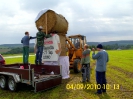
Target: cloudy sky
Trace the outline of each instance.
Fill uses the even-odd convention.
[[[20,43],[21,38],[24,36],[24,31],[29,31],[31,36],[35,36],[37,31],[35,24],[35,19],[37,15],[42,9],[47,8],[53,9],[56,13],[62,14],[68,21],[69,22],[69,26],[68,35],[77,34],[81,34],[87,36],[87,41],[90,42],[92,41],[97,42],[101,42],[117,40],[132,40],[133,38],[133,0],[0,0],[0,44],[11,44]],[[30,41],[34,43],[34,40]]]

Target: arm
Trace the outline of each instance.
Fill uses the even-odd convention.
[[[61,50],[61,45],[59,36],[57,35],[55,35],[56,40],[58,45],[58,50],[56,49],[55,53],[56,51],[56,54],[60,53],[62,49]],[[50,34],[53,35],[55,34]]]
[[[34,37],[30,36],[30,39],[36,39],[38,37]]]
[[[49,34],[45,35],[46,38],[48,38],[52,37],[52,34]]]
[[[83,58],[85,58],[83,54],[82,53],[81,64],[83,64],[85,59]]]
[[[36,53],[37,49],[37,44],[35,44],[34,47],[34,53]]]
[[[90,51],[86,50],[88,51],[85,51],[82,53],[81,64],[84,64],[85,63],[85,59],[90,53]]]
[[[93,52],[92,57],[94,59],[98,59],[100,55],[99,53],[95,54],[95,52]]]
[[[55,50],[56,54],[57,54],[61,52],[61,45],[62,44],[58,43],[58,49],[59,47],[58,51],[56,48],[56,52]]]
[[[109,57],[107,53],[107,63],[109,61]]]

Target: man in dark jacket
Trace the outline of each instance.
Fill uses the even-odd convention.
[[[37,37],[33,37],[29,36],[29,32],[25,32],[25,36],[22,38],[21,42],[23,45],[23,62],[24,64],[28,63],[29,53],[29,43],[30,39],[33,39]]]
[[[95,50],[93,47],[92,51],[93,50],[92,58],[97,60],[96,65],[96,70],[95,68],[96,72],[96,79],[98,87],[96,94],[101,94],[105,92],[106,92],[106,70],[107,62],[109,61],[108,54],[104,49],[103,51],[103,46],[100,44],[98,44],[97,47],[98,52],[99,53],[95,54]]]

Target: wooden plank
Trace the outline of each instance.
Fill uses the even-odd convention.
[[[35,83],[36,85],[36,89],[35,87],[36,91],[36,92],[45,90],[56,86],[61,84],[62,77],[61,79],[61,77],[57,77],[59,78],[56,78],[45,81]]]
[[[47,27],[48,23],[47,22],[47,12],[46,15],[46,36],[48,34]]]
[[[29,80],[29,70],[21,69],[12,68],[6,67],[0,67],[0,72],[4,72],[15,73],[21,76],[22,74],[22,79],[23,79]]]
[[[46,73],[51,73],[52,71],[56,74],[60,74],[60,66],[56,65],[55,66],[49,65],[38,65],[32,64],[31,67],[32,70],[34,68],[35,73],[41,73],[42,72],[42,68],[44,68]],[[25,65],[25,68],[28,68],[28,65]]]

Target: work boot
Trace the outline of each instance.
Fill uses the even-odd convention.
[[[36,65],[38,65],[38,62],[35,62]]]
[[[42,65],[42,62],[39,62],[39,65]]]
[[[79,81],[82,83],[86,83],[86,81]]]
[[[88,79],[85,81],[90,82],[90,80]]]

